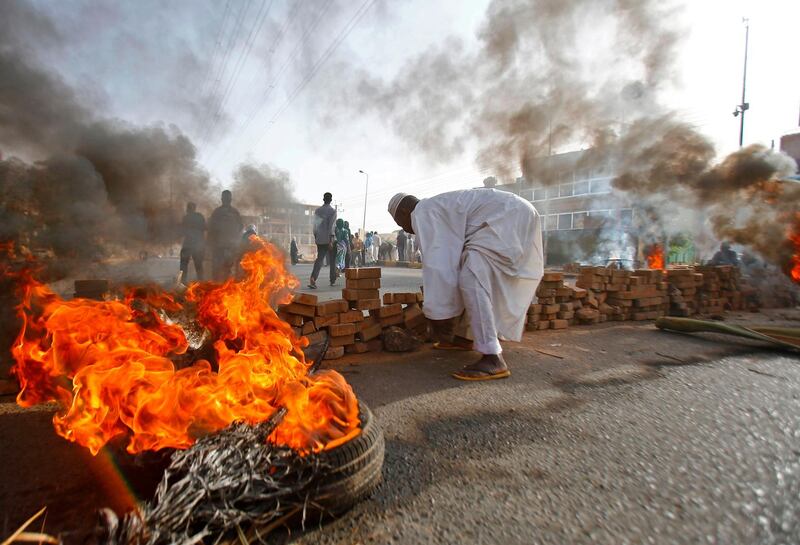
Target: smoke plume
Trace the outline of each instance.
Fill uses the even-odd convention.
[[[798,189],[775,181],[797,169],[792,159],[757,146],[747,147],[716,164],[717,154],[709,140],[684,123],[658,99],[664,91],[674,86],[678,49],[685,32],[680,26],[680,12],[669,3],[652,0],[492,0],[477,36],[478,46],[474,51],[455,38],[445,39],[442,44],[408,61],[393,78],[383,79],[364,72],[353,74],[329,105],[344,111],[373,111],[415,150],[435,161],[445,161],[475,148],[477,165],[507,180],[520,170],[528,181],[549,185],[564,180],[559,164],[546,158],[562,149],[587,148],[576,168],[610,164],[618,174],[612,187],[643,215],[644,235],[662,241],[664,235],[689,230],[701,241],[729,240],[747,246],[775,265],[784,266],[797,249],[785,243],[798,203]]]
[[[0,23],[0,147],[7,158],[0,160],[0,189],[2,193],[0,231],[1,236],[35,247],[52,248],[58,255],[82,258],[99,257],[114,245],[130,247],[131,242],[150,243],[174,240],[178,218],[184,199],[207,202],[210,183],[207,174],[197,163],[195,146],[177,127],[159,125],[139,126],[102,116],[94,112],[81,95],[37,60],[35,50],[25,41],[31,37],[27,32],[36,29],[38,39],[56,44],[62,39],[51,22],[25,3],[12,0],[3,4]]]
[[[273,207],[285,206],[295,202],[293,194],[293,185],[289,172],[268,164],[262,164],[246,163],[239,166],[234,173],[233,194],[241,209],[261,213]]]

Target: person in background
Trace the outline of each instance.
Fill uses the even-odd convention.
[[[346,258],[348,242],[348,233],[344,226],[345,222],[341,219],[336,219],[336,226],[335,234],[336,244],[336,267],[340,273],[345,269],[346,263]]]
[[[714,255],[709,263],[711,265],[728,265],[739,266],[739,259],[737,253],[730,248],[730,244],[727,242],[723,242],[720,246],[720,248]]]
[[[373,232],[372,243],[372,248],[373,262],[377,263],[380,258],[380,249],[382,242],[380,235],[376,232]]]
[[[205,241],[206,221],[202,214],[198,213],[194,202],[188,202],[186,206],[186,213],[181,224],[182,232],[184,237],[180,252],[180,261],[181,281],[187,284],[189,276],[188,272],[190,260],[193,260],[198,282],[203,279],[203,264],[205,249]]]
[[[364,244],[360,237],[359,233],[355,233],[353,241],[353,254],[352,265],[356,267],[364,266]]]
[[[290,244],[290,259],[292,265],[297,265],[299,261],[299,257],[298,248],[296,241],[293,237]]]
[[[406,261],[406,254],[405,252],[406,248],[407,236],[405,231],[401,229],[398,233],[397,238],[397,243],[398,261]]]
[[[346,244],[345,263],[344,268],[350,268],[351,264],[352,257],[353,239],[353,235],[350,229],[348,221],[344,221],[344,227],[346,234],[345,238]]]
[[[401,192],[391,199],[388,209],[398,225],[408,232],[416,234],[420,248],[425,257],[423,268],[424,313],[441,336],[434,348],[457,350],[477,350],[481,355],[481,359],[453,374],[454,378],[473,381],[496,379],[511,376],[503,357],[499,339],[520,341],[527,312],[543,273],[542,227],[539,214],[531,203],[511,193],[489,189],[471,189],[450,192],[421,200]],[[474,342],[457,343],[451,325],[458,318],[468,318]]]
[[[372,232],[367,232],[365,237],[363,255],[362,261],[366,264],[372,262],[371,258],[372,242]]]
[[[335,256],[337,214],[336,209],[331,205],[332,199],[332,193],[326,192],[323,196],[323,205],[316,209],[314,215],[314,234],[317,253],[308,287],[312,289],[317,289],[316,281],[326,258],[328,263],[330,285],[334,286],[337,278]]]
[[[208,243],[211,248],[212,258],[212,275],[214,280],[218,282],[224,281],[232,275],[239,248],[239,244],[243,226],[240,214],[232,205],[232,193],[228,190],[224,190],[221,195],[222,204],[213,211],[208,223]]]

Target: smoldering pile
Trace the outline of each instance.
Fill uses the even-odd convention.
[[[266,441],[284,413],[280,411],[269,420],[254,426],[238,422],[221,432],[202,438],[188,450],[175,452],[152,500],[136,511],[120,518],[108,508],[102,511],[97,538],[100,543],[126,545],[153,545],[168,544],[187,545],[210,541],[221,542],[226,537],[248,536],[247,542],[258,541],[294,517],[305,524],[307,511],[313,508],[313,485],[329,468],[314,454],[302,456],[288,448],[274,446]]]

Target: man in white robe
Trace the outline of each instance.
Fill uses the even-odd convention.
[[[451,322],[467,311],[474,340],[474,349],[482,354],[481,359],[452,375],[463,380],[485,380],[510,376],[498,339],[520,341],[524,327],[525,317],[543,273],[543,254],[541,222],[538,213],[530,203],[511,193],[490,189],[473,189],[449,192],[423,200],[402,193],[395,195],[389,203],[389,211],[399,226],[416,235],[419,248],[423,255],[424,314],[436,324]],[[460,348],[450,340],[438,344],[442,348]]]

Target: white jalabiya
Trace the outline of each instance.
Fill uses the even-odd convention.
[[[485,354],[500,354],[498,338],[519,341],[523,332],[525,316],[543,274],[543,252],[540,216],[530,203],[511,193],[490,189],[473,189],[450,192],[419,201],[412,215],[412,225],[423,255],[424,313],[429,319],[442,320],[460,316],[465,308],[469,314],[476,350]]]

